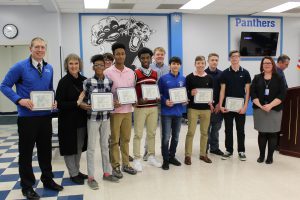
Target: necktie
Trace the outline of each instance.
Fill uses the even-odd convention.
[[[41,65],[42,64],[38,63],[37,68],[41,77],[42,73]]]

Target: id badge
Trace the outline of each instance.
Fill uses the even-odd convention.
[[[265,89],[265,95],[268,96],[269,94],[269,89]]]

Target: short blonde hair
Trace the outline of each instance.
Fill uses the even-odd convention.
[[[166,54],[166,52],[164,48],[162,47],[156,47],[153,52],[154,52],[154,55],[157,51],[164,52],[162,53]]]
[[[64,63],[64,69],[67,73],[68,71],[68,64],[70,60],[77,60],[79,63],[79,70],[82,71],[83,65],[81,58],[77,55],[75,54],[70,54],[65,58]]]
[[[36,37],[32,39],[30,43],[30,47],[33,47],[34,42],[36,41],[40,41],[44,42],[46,46],[47,46],[47,45],[44,39],[40,37]]]

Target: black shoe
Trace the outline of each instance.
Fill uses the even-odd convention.
[[[34,200],[39,200],[40,198],[40,196],[32,189],[34,188],[30,188],[26,189],[22,189],[22,193],[24,197],[25,196],[27,199]]]
[[[267,164],[272,164],[273,162],[273,158],[267,158],[265,162]]]
[[[80,172],[79,171],[78,176],[81,177],[83,179],[88,179],[88,175],[84,174]]]
[[[260,157],[257,159],[258,164],[259,163],[260,163],[264,162],[264,158]]]
[[[129,155],[129,162],[133,162],[133,160],[134,160],[132,156]]]
[[[169,157],[169,163],[174,165],[177,166],[181,166],[181,164],[175,157],[171,157],[170,159]]]
[[[44,188],[45,188],[56,191],[62,191],[64,188],[60,185],[59,185],[56,183],[51,179],[52,180],[43,183]]]
[[[165,170],[169,170],[169,162],[167,161],[163,161],[162,169]]]
[[[225,154],[219,149],[212,151],[209,152],[216,155],[222,156]]]
[[[78,176],[70,177],[70,178],[72,182],[77,184],[82,185],[84,184],[84,180],[80,175],[76,175]]]

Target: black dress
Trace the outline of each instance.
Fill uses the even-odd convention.
[[[56,96],[57,106],[59,110],[58,117],[58,133],[60,154],[63,156],[66,155],[72,155],[77,154],[77,128],[87,127],[87,116],[86,111],[77,106],[77,101],[80,94],[83,89],[83,81],[87,78],[79,74],[78,78],[74,78],[71,74],[67,73],[59,82],[57,87]],[[86,134],[84,145],[82,151],[86,151],[87,147],[87,136]]]

